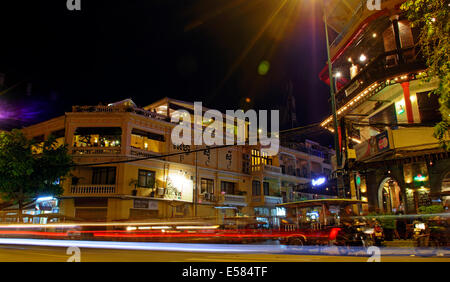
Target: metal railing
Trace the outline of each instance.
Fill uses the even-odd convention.
[[[281,204],[283,201],[282,197],[274,196],[252,196],[252,199],[251,199],[253,203],[262,203],[262,202],[266,204]]]
[[[282,197],[272,196],[264,196],[264,202],[268,204],[281,204],[283,201]]]
[[[247,197],[243,195],[242,195],[222,194],[221,201],[224,202],[237,203],[242,204],[246,204],[247,200],[246,201]]]
[[[261,170],[266,171],[277,173],[282,173],[282,168],[271,165],[263,164],[257,164],[259,165],[255,165],[251,166],[251,171],[254,172],[260,172]]]
[[[71,194],[111,194],[115,193],[116,189],[115,190],[116,185],[110,185],[92,184],[88,184],[86,185],[71,185],[70,190]]]

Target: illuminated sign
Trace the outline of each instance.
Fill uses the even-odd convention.
[[[53,212],[57,213],[58,205],[58,201],[56,198],[49,196],[51,197],[41,197],[36,199],[36,203],[35,208],[37,211],[48,212]]]
[[[356,183],[358,187],[360,186],[361,182],[361,178],[359,174],[357,174],[356,177]]]
[[[319,217],[319,212],[315,211],[311,211],[313,212],[308,212],[307,211],[306,216],[312,220],[317,220]]]
[[[286,216],[286,209],[281,207],[276,207],[276,216]]]
[[[418,182],[422,182],[426,180],[426,176],[421,176],[423,175],[419,174],[413,178],[414,180],[414,181]]]
[[[326,180],[325,177],[319,177],[321,178],[313,179],[312,182],[312,186],[318,186],[324,184]]]

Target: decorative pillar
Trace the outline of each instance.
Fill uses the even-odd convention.
[[[409,82],[402,82],[401,85],[403,89],[404,98],[406,111],[408,123],[414,123],[413,112],[412,106],[410,98],[410,93]]]

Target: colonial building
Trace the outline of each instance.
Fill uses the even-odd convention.
[[[107,105],[89,106],[75,106],[65,115],[22,129],[28,137],[42,140],[51,134],[58,138],[58,142],[67,144],[76,164],[70,175],[61,180],[64,191],[57,202],[60,213],[70,218],[97,221],[183,217],[207,217],[220,218],[246,215],[257,216],[268,224],[277,224],[279,211],[275,208],[275,204],[293,200],[293,187],[300,183],[307,183],[317,175],[326,175],[331,171],[330,152],[320,152],[318,144],[311,142],[302,145],[302,149],[281,147],[279,155],[267,156],[259,146],[231,146],[218,149],[201,145],[173,145],[171,138],[172,129],[178,124],[171,122],[171,118],[182,110],[188,113],[194,113],[194,104],[169,98],[165,98],[142,108],[138,107],[129,99]],[[226,132],[234,133],[236,128],[225,128]],[[204,127],[212,121],[203,120]]]
[[[450,172],[449,154],[441,149],[437,139],[433,137],[433,126],[441,119],[437,96],[428,94],[438,86],[438,80],[434,78],[427,82],[420,80],[426,67],[418,45],[419,27],[413,27],[399,8],[404,1],[400,0],[390,0],[382,1],[380,10],[368,10],[362,1],[351,1],[329,0],[327,9],[334,12],[327,15],[330,27],[338,34],[331,46],[331,53],[334,84],[337,88],[336,95],[336,108],[339,127],[340,145],[344,158],[342,164],[346,174],[346,185],[352,198],[367,200],[369,204],[364,207],[365,211],[415,213],[433,204],[440,204],[448,200]],[[334,132],[331,116],[322,121],[321,126]],[[320,74],[321,79],[329,84],[328,68],[326,66]]]

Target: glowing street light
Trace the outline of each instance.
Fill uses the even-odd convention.
[[[359,58],[360,61],[362,62],[366,61],[367,57],[363,54],[361,54]]]

